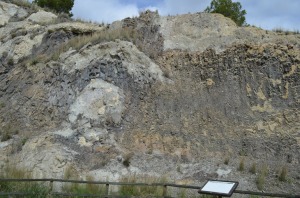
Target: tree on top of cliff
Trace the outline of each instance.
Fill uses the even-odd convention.
[[[34,0],[33,2],[37,4],[38,6],[43,7],[49,8],[59,13],[66,13],[70,15],[68,16],[72,16],[71,9],[73,8],[74,4],[74,0]]]
[[[246,23],[246,17],[245,19],[246,11],[241,9],[243,8],[242,7],[240,2],[232,2],[232,0],[212,0],[211,4],[205,10],[205,12],[212,13],[219,13],[225,16],[226,17],[230,18],[239,26],[245,25]]]

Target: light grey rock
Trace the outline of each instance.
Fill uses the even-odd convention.
[[[8,58],[12,58],[14,61],[14,63],[16,63],[21,59],[31,54],[34,47],[36,47],[40,45],[45,34],[44,28],[37,24],[34,24],[34,26],[31,22],[25,21],[21,21],[17,22],[13,22],[6,25],[5,28],[0,28],[0,43],[1,41],[0,50],[0,54],[7,53],[8,53]]]
[[[92,33],[103,31],[105,28],[101,26],[93,24],[88,23],[76,22],[67,22],[63,23],[55,24],[48,26],[47,31],[52,32],[62,30],[66,32],[72,32],[77,34]]]
[[[12,17],[23,18],[27,16],[28,15],[27,11],[23,8],[15,5],[14,4],[6,3],[1,1],[0,4],[0,27],[3,26],[5,26]]]
[[[72,164],[73,159],[76,153],[68,148],[57,144],[53,144],[53,139],[54,137],[50,134],[43,134],[28,141],[22,148],[22,152],[15,156],[14,160],[16,167],[22,170],[27,170],[28,172],[32,172],[33,177],[38,178],[48,178],[50,177],[63,178],[64,170],[70,164]]]
[[[90,129],[85,132],[84,136],[86,139],[86,140],[94,143],[95,142],[101,142],[105,141],[108,137],[108,133],[106,129],[94,128],[92,129]]]
[[[52,132],[57,135],[59,135],[64,137],[68,137],[66,138],[71,137],[74,135],[75,131],[70,128],[66,128]]]
[[[287,35],[289,36],[279,35],[274,32],[261,29],[254,27],[238,27],[231,19],[227,18],[220,14],[200,13],[195,14],[186,14],[178,16],[169,16],[161,17],[158,23],[160,26],[160,32],[164,39],[164,50],[173,49],[177,49],[193,51],[200,51],[202,52],[208,48],[213,49],[217,52],[223,51],[229,47],[236,44],[249,43],[269,43],[292,44],[296,43],[300,46],[299,35]]]
[[[135,79],[141,81],[149,81],[153,80],[164,81],[163,73],[158,65],[153,62],[152,60],[139,50],[138,50],[136,46],[129,42],[124,41],[116,40],[116,42],[110,42],[87,47],[83,48],[80,53],[76,53],[76,51],[72,50],[65,53],[60,56],[60,60],[64,62],[64,66],[63,69],[69,71],[67,72],[72,73],[78,70],[82,70],[90,65],[94,61],[98,59],[101,60],[112,60],[114,59],[121,60],[128,73]]]
[[[39,11],[39,12],[31,14],[27,19],[29,21],[34,22],[40,24],[45,24],[53,22],[57,17],[56,15],[50,12],[43,11]]]
[[[85,119],[90,120],[95,120],[96,122],[103,123],[109,120],[117,124],[120,124],[122,114],[124,110],[124,95],[119,88],[100,79],[96,79],[91,81],[91,82],[82,92],[77,98],[75,102],[71,105],[70,110],[69,119],[71,123],[75,123],[78,120]]]

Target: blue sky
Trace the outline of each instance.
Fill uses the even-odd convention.
[[[137,16],[140,11],[147,9],[158,10],[161,15],[173,15],[187,13],[201,12],[210,4],[211,0],[76,0],[72,11],[74,15],[74,18],[79,18],[92,21],[110,23],[116,20],[120,20],[127,17]],[[247,12],[246,19],[248,24],[271,30],[275,28],[281,28],[291,30],[300,30],[300,0],[239,0],[241,2],[242,6]],[[236,2],[237,0],[232,0]]]

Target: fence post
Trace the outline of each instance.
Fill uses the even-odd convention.
[[[167,195],[167,185],[164,184],[163,187],[163,197],[166,197]]]
[[[48,192],[49,196],[52,192],[53,188],[53,179],[50,180],[50,184],[49,193]]]
[[[109,184],[107,182],[106,187],[106,198],[108,198],[109,192]]]

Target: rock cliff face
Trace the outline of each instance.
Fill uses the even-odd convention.
[[[300,35],[278,35],[272,32],[250,27],[236,27],[234,23],[223,16],[201,13],[169,17],[160,17],[157,13],[145,12],[139,18],[127,19],[114,23],[108,27],[78,22],[61,22],[58,15],[31,8],[26,9],[13,4],[0,2],[0,121],[1,127],[0,162],[3,166],[8,161],[31,172],[37,177],[63,177],[65,171],[71,167],[79,173],[81,177],[92,174],[98,179],[118,180],[122,177],[132,174],[147,174],[158,177],[164,175],[177,182],[183,181],[196,184],[203,182],[208,178],[222,178],[239,180],[241,189],[256,189],[254,175],[235,171],[241,159],[245,159],[247,168],[255,162],[259,165],[268,164],[270,173],[266,190],[296,192],[300,187],[300,123],[300,62]],[[111,34],[116,30],[125,32],[132,29],[137,35],[133,42],[119,40],[88,42],[78,48],[72,46],[61,48],[77,38],[84,43],[86,36],[100,34]],[[288,166],[292,185],[278,183],[276,179],[279,166]],[[53,55],[55,51],[59,51],[57,58]],[[229,165],[224,164],[225,159],[229,159]]]

